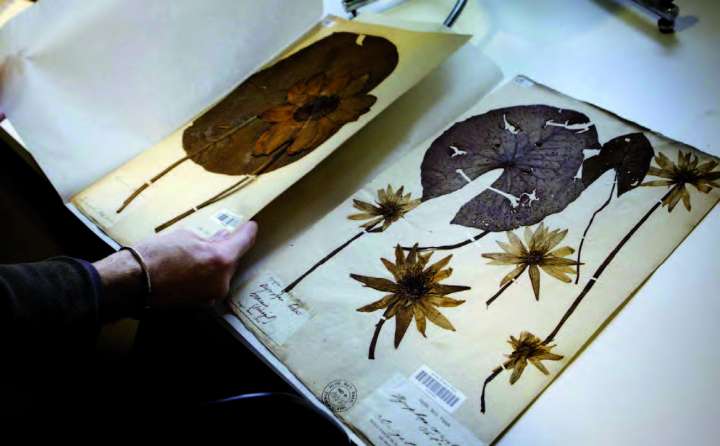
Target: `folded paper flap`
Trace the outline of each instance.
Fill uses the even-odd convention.
[[[225,95],[246,78],[278,54],[319,21],[322,14],[322,3],[317,0],[296,1],[268,0],[260,3],[244,0],[214,0],[210,2],[183,0],[143,2],[142,7],[116,0],[97,0],[90,5],[78,0],[39,3],[0,29],[0,59],[3,65],[3,85],[0,91],[0,105],[62,196],[66,199],[168,135]]]

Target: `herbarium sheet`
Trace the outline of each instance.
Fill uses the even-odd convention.
[[[127,245],[168,228],[189,227],[207,236],[246,221],[315,166],[407,90],[418,82],[467,40],[468,36],[445,32],[424,32],[328,17],[275,61],[246,80],[226,97],[164,140],[72,198],[72,203],[116,241]]]
[[[492,442],[554,379],[622,303],[631,296],[720,199],[720,166],[714,157],[520,77],[490,95],[357,192],[327,216],[236,281],[231,302],[232,311],[322,401],[355,431],[373,444],[484,444]]]

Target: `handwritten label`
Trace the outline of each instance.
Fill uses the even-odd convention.
[[[233,304],[240,312],[254,323],[262,332],[279,345],[283,344],[306,322],[310,319],[310,314],[304,304],[291,293],[283,291],[284,285],[272,273],[266,272],[257,276],[253,281],[242,288],[238,296],[233,299]]]
[[[468,445],[485,446],[471,432],[446,412],[419,388],[401,375],[397,374],[363,401],[359,413],[370,414],[356,423],[366,436],[376,445],[395,446],[425,445],[440,446],[464,446]]]

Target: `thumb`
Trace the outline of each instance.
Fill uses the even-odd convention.
[[[254,245],[258,228],[257,223],[250,221],[238,228],[232,233],[219,242],[229,251],[229,255],[237,259],[243,255]]]

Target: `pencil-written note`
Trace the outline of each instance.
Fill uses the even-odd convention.
[[[284,291],[284,284],[270,272],[264,272],[256,276],[252,282],[241,288],[240,294],[233,299],[234,306],[245,316],[249,319],[266,335],[278,345],[282,345],[303,325],[310,319],[310,314],[306,306],[296,297],[292,294]]]

